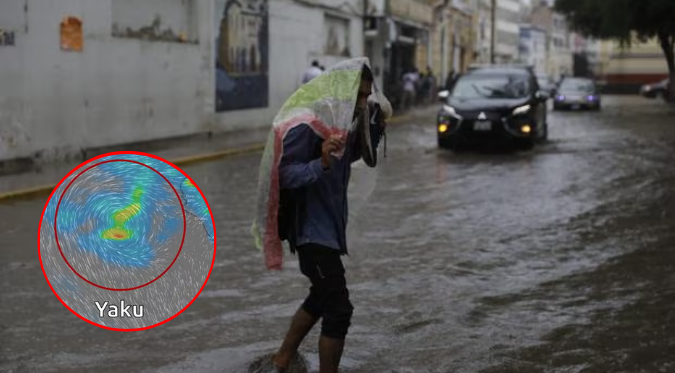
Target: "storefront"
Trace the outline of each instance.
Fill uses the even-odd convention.
[[[424,72],[431,61],[429,43],[429,37],[432,24],[432,7],[425,4],[406,0],[390,0],[388,4],[387,17],[384,23],[386,39],[384,54],[383,86],[394,107],[398,107],[402,93],[402,78],[404,74],[416,68]]]

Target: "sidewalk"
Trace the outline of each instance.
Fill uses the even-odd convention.
[[[133,151],[146,152],[162,158],[180,167],[188,164],[214,160],[231,156],[262,151],[270,128],[255,130],[246,130],[217,134],[210,138],[203,135],[181,140],[160,140],[139,146],[138,145],[118,146],[86,152],[85,158],[89,159],[102,154],[115,151]],[[60,162],[44,164],[22,173],[0,175],[0,203],[19,198],[30,198],[40,196],[48,196],[62,178],[86,159],[82,159],[74,162]],[[392,118],[388,123],[395,124],[413,117],[426,116],[437,110],[437,105],[415,108],[408,112]]]

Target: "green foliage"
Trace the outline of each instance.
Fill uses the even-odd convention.
[[[569,21],[573,28],[587,35],[604,39],[616,39],[624,43],[629,44],[634,41],[663,36],[672,40],[675,35],[675,1],[671,0],[557,0],[555,7],[557,11],[567,16]]]
[[[619,40],[623,47],[637,41],[643,41],[653,38],[657,38],[666,58],[671,75],[675,75],[675,0],[556,0],[555,10],[565,15],[572,28],[586,35],[602,39],[612,39]]]

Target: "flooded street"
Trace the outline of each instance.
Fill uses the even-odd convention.
[[[675,372],[675,140],[675,107],[636,97],[605,97],[603,112],[549,112],[549,143],[527,152],[497,152],[471,151],[458,154],[437,150],[433,116],[416,116],[391,126],[388,132],[387,158],[382,160],[374,193],[349,228],[350,257],[344,259],[355,312],[342,363],[344,372],[614,372]],[[154,329],[130,333],[105,330],[83,322],[64,307],[52,293],[42,273],[36,249],[36,233],[45,198],[0,204],[2,247],[0,255],[0,372],[214,372],[243,373],[254,359],[277,348],[292,316],[304,297],[309,282],[299,274],[296,258],[288,256],[284,272],[267,272],[249,233],[260,154],[256,154],[185,167],[209,201],[217,227],[218,251],[211,278],[198,299],[182,315]],[[300,347],[314,370],[318,370],[317,347],[318,327]]]

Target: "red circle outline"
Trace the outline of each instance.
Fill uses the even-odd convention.
[[[175,263],[179,256],[184,244],[186,232],[186,221],[185,210],[182,201],[175,188],[166,177],[152,167],[137,161],[129,160],[116,159],[101,162],[88,167],[75,176],[65,188],[60,197],[56,207],[54,221],[54,228],[55,240],[60,253],[65,262],[74,273],[83,280],[91,285],[105,290],[116,291],[129,291],[139,289],[148,285],[156,281],[164,275]],[[58,238],[57,225],[57,219],[60,206],[63,198],[71,186],[78,178],[89,170],[104,164],[114,162],[126,162],[141,165],[153,171],[163,178],[172,189],[180,204],[183,217],[183,233],[181,243],[177,253],[170,265],[159,275],[152,280],[144,284],[135,287],[122,289],[105,287],[89,280],[76,271],[72,265],[68,261],[63,252]]]
[[[103,154],[86,161],[71,170],[56,186],[51,193],[43,209],[38,229],[37,242],[39,258],[43,274],[50,288],[60,302],[70,311],[76,316],[85,322],[103,329],[125,332],[130,332],[150,329],[166,323],[172,320],[181,314],[192,305],[201,293],[208,282],[215,263],[217,243],[217,238],[215,222],[211,208],[202,191],[192,178],[174,164],[160,157],[148,153],[129,151],[121,151]],[[189,303],[181,310],[174,315],[161,322],[144,327],[130,329],[109,327],[92,321],[80,315],[64,302],[55,290],[50,282],[45,270],[41,255],[40,234],[45,212],[51,198],[63,182],[66,179],[82,166],[95,160],[114,155],[138,155],[153,158],[164,162],[173,167],[186,177],[198,190],[209,210],[214,231],[213,235],[214,243],[214,249],[212,262],[208,273],[201,288]]]

